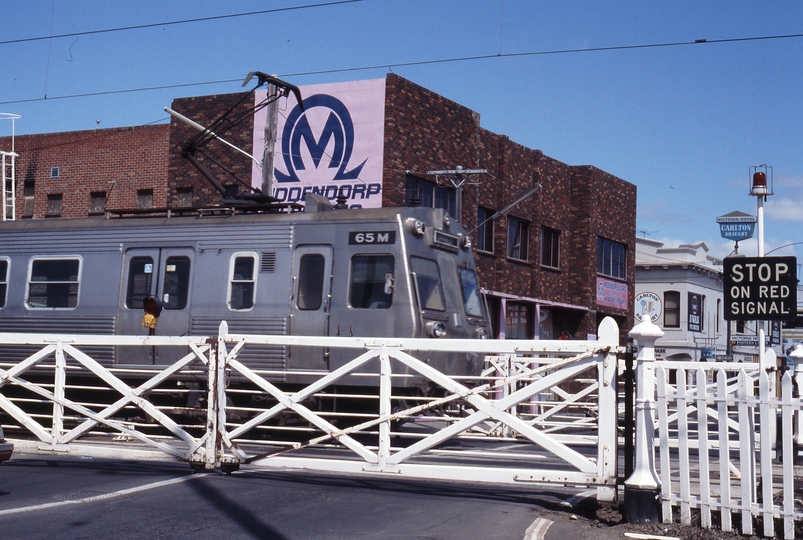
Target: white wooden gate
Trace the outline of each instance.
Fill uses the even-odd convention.
[[[47,336],[0,334],[0,350],[7,345],[34,345],[43,347],[18,365],[0,365],[0,408],[39,439],[42,449],[57,450],[82,440],[84,449],[106,447],[114,440],[129,439],[134,449],[150,448],[189,462],[196,468],[233,470],[244,464],[411,477],[498,483],[554,483],[597,487],[599,499],[615,499],[617,470],[617,423],[616,380],[618,329],[613,319],[604,320],[598,331],[599,341],[460,340],[230,335],[224,321],[217,337],[173,337]],[[255,371],[237,358],[248,347],[262,345],[304,346],[355,349],[355,358],[332,373],[305,371],[291,374],[311,381],[291,389],[275,381],[289,375],[285,372]],[[158,346],[190,347],[190,353],[164,371],[148,374],[148,379],[131,386],[129,371],[105,368],[81,349],[90,346]],[[458,377],[436,371],[426,360],[428,351],[489,355],[483,377]],[[205,414],[193,422],[171,405],[159,404],[160,393],[195,392],[191,380],[200,377],[207,386]],[[103,404],[76,397],[101,387],[118,397]],[[344,394],[339,382],[346,378],[366,380],[360,393]],[[53,404],[51,415],[27,413],[25,405],[37,400]],[[411,392],[393,381],[410,377],[428,392]],[[370,403],[374,404],[348,413],[326,403]],[[54,376],[48,383],[34,384],[25,378],[41,370]],[[86,382],[88,375],[101,383],[97,387]],[[147,419],[131,419],[140,410]],[[69,383],[80,374],[81,385]]]
[[[684,524],[692,524],[692,509],[699,512],[701,527],[708,528],[719,527],[725,531],[740,530],[744,535],[762,534],[766,537],[775,537],[776,533],[787,539],[795,538],[795,522],[803,519],[803,508],[795,491],[795,477],[802,469],[794,464],[798,451],[802,403],[793,387],[794,377],[788,371],[780,375],[775,366],[774,352],[768,351],[770,369],[760,370],[758,364],[654,361],[653,355],[641,352],[637,369],[654,370],[655,387],[651,388],[650,377],[646,378],[645,399],[654,402],[643,407],[646,412],[652,409],[656,429],[654,438],[648,428],[647,445],[636,452],[652,452],[653,444],[659,455],[655,463],[659,483],[661,519],[665,522],[679,521]],[[651,348],[655,342],[645,340],[641,345]],[[649,424],[650,413],[641,417]],[[754,531],[755,525],[760,521],[760,531]],[[796,375],[803,381],[803,370]],[[776,519],[781,529],[777,531]]]

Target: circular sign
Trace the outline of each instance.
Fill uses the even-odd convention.
[[[648,319],[654,323],[660,318],[662,311],[662,302],[660,297],[654,293],[650,292],[642,292],[635,297],[635,305],[634,316],[637,321],[641,322]]]

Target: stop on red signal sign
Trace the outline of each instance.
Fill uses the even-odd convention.
[[[725,306],[724,320],[791,320],[796,318],[797,298],[796,257],[730,257],[723,260],[723,278]]]

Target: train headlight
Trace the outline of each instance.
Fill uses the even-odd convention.
[[[422,221],[414,218],[407,219],[407,227],[409,231],[413,234],[417,236],[423,236],[425,232],[426,228],[426,224]]]
[[[446,327],[444,323],[439,321],[429,321],[426,325],[426,330],[429,337],[437,338],[446,337]]]
[[[451,218],[448,213],[445,213],[444,216],[443,223],[445,228],[447,228],[450,226],[451,222]]]
[[[461,234],[461,239],[460,243],[463,249],[470,249],[472,246],[472,241],[469,235],[462,236]]]
[[[488,333],[485,327],[478,327],[475,331],[476,337],[479,339],[488,339]]]

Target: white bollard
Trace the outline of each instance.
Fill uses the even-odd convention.
[[[635,415],[636,432],[635,447],[635,464],[633,473],[625,482],[625,494],[624,509],[630,523],[659,522],[659,504],[660,482],[655,469],[654,440],[655,436],[654,415],[655,386],[654,355],[655,341],[664,335],[663,331],[647,319],[629,331],[629,335],[638,342],[638,352],[636,362],[636,392]]]

